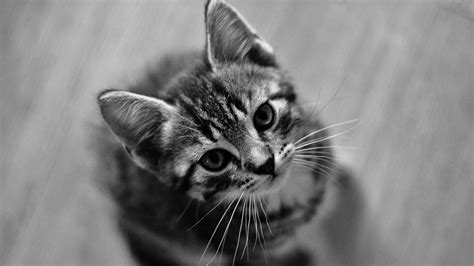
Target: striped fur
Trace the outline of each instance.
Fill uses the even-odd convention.
[[[218,248],[225,230],[219,227],[219,219],[226,215],[226,210],[234,208],[234,213],[243,220],[245,214],[245,204],[239,204],[243,194],[245,203],[257,195],[263,201],[253,217],[247,217],[249,224],[268,219],[268,227],[245,229],[247,238],[257,238],[259,234],[265,237],[270,261],[277,265],[281,256],[274,252],[291,237],[297,228],[312,218],[323,196],[326,177],[322,172],[301,174],[290,169],[294,150],[294,141],[311,131],[321,128],[319,124],[303,119],[304,115],[297,103],[297,98],[290,77],[278,67],[271,48],[243,19],[233,8],[221,1],[209,1],[205,8],[207,43],[204,53],[166,57],[147,79],[126,91],[106,90],[99,95],[98,101],[104,120],[126,149],[116,145],[107,146],[105,152],[112,157],[115,176],[108,185],[119,207],[121,225],[133,253],[143,264],[185,264],[194,261],[193,254],[202,252],[208,239],[213,249]],[[225,245],[221,250],[230,259],[236,250],[243,250],[245,239],[239,229],[240,218],[229,222]],[[214,149],[224,150],[230,155],[229,164],[223,170],[212,172],[202,166],[201,159],[207,152]],[[266,102],[271,106],[275,115],[273,125],[265,130],[257,130],[253,119],[257,110]],[[182,260],[168,252],[165,258],[154,251],[168,249],[163,243],[184,247],[189,258]],[[292,183],[299,184],[307,192],[290,195],[293,199],[287,202],[278,196]],[[249,251],[250,263],[258,264],[264,257],[260,250]],[[315,161],[329,170],[332,166],[332,156],[329,151],[325,160]],[[324,131],[310,138],[324,138]],[[312,146],[328,146],[327,140]],[[205,218],[206,222],[193,227],[196,222]],[[217,226],[215,238],[209,239]],[[239,256],[237,263],[246,264]],[[189,208],[193,211],[182,211]]]

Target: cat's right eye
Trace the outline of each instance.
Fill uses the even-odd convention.
[[[271,128],[274,123],[275,117],[275,112],[271,105],[267,102],[263,104],[256,110],[256,111],[253,118],[253,122],[255,127],[258,131],[263,131],[268,129]]]
[[[222,149],[215,149],[207,152],[203,155],[199,161],[199,164],[209,171],[217,172],[222,170],[229,164],[231,156],[228,152]]]

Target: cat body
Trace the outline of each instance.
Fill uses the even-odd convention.
[[[166,56],[146,79],[126,91],[106,90],[99,95],[98,100],[104,120],[119,139],[121,144],[112,142],[104,148],[104,158],[108,157],[108,170],[111,177],[107,184],[117,205],[119,225],[136,260],[143,265],[196,265],[200,264],[263,265],[311,264],[311,256],[303,251],[294,238],[296,230],[313,218],[324,194],[327,179],[332,173],[334,160],[324,128],[317,122],[310,120],[297,103],[296,95],[290,78],[277,64],[271,47],[250,27],[236,10],[226,3],[212,0],[206,4],[206,47],[204,53],[179,54]]]

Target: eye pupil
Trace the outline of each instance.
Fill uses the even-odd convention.
[[[263,103],[257,110],[254,116],[253,122],[256,129],[260,131],[265,130],[269,128],[273,125],[274,119],[274,111],[272,107],[267,103]]]
[[[199,162],[204,168],[210,171],[219,171],[225,168],[229,162],[230,161],[230,157],[226,151],[221,149],[217,149],[209,151],[203,155]]]
[[[208,157],[210,163],[213,164],[220,164],[220,162],[222,158],[219,152],[211,152]]]
[[[269,117],[267,113],[263,111],[259,111],[257,115],[257,117],[260,121],[267,122]]]

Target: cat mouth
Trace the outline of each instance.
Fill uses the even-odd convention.
[[[273,192],[279,189],[283,180],[284,180],[286,175],[286,171],[282,173],[260,176],[257,181],[247,188],[248,193],[253,193],[264,194],[268,193]]]

